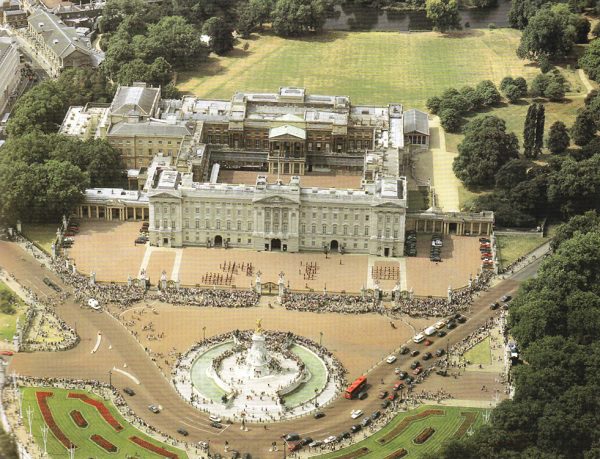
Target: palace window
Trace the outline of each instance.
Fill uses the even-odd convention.
[[[332,230],[332,234],[335,234],[333,235],[337,234],[337,225],[334,224]]]
[[[189,219],[185,219],[184,222],[184,228],[189,228]]]
[[[237,230],[240,231],[242,230],[242,223],[243,222],[239,221],[237,223]]]
[[[205,227],[206,229],[210,229],[210,222],[209,220],[205,220]]]
[[[252,231],[252,222],[248,222],[247,225],[247,229],[248,231]]]
[[[283,223],[282,226],[282,231],[285,233],[287,233],[288,229],[288,225],[287,223]]]
[[[394,229],[393,234],[394,239],[397,239],[398,237],[398,232],[399,231],[395,230]]]
[[[227,230],[231,230],[231,221],[227,221],[226,224],[226,228]]]
[[[196,219],[198,220],[195,220],[195,227],[196,229],[200,229],[200,220]]]
[[[359,228],[358,226],[354,226],[353,233],[354,236],[358,236]]]
[[[348,227],[344,225],[343,228],[343,235],[347,235],[348,233]]]
[[[270,232],[271,228],[271,226],[270,222],[265,222],[265,232]]]
[[[217,220],[216,223],[216,228],[218,231],[221,227],[221,223],[220,220]]]
[[[365,226],[364,235],[367,236],[369,235],[369,226]]]
[[[322,232],[323,234],[327,234],[327,225],[323,224],[325,225],[322,225]]]
[[[314,234],[316,233],[316,225],[312,225],[311,228],[311,233]]]

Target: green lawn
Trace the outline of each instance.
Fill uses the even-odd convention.
[[[11,341],[16,331],[16,322],[17,318],[22,318],[26,310],[26,306],[23,302],[7,285],[0,281],[0,291],[8,291],[14,295],[17,299],[16,314],[6,314],[0,313],[0,340]]]
[[[482,413],[484,409],[474,408],[436,406],[423,406],[406,413],[399,414],[381,430],[365,440],[346,448],[319,457],[323,459],[331,459],[343,456],[364,447],[368,448],[370,453],[360,457],[366,459],[382,459],[389,454],[403,448],[407,450],[409,454],[404,457],[417,458],[426,453],[435,453],[443,442],[456,437],[456,433],[465,418],[459,413],[466,412],[472,412],[478,414],[473,425],[475,429],[483,423]],[[393,440],[383,446],[376,441],[386,435],[407,416],[412,416],[428,409],[441,409],[446,413],[441,416],[431,416],[413,422],[399,435]],[[415,444],[413,440],[421,431],[429,426],[435,429],[435,433],[422,445]]]
[[[23,234],[26,238],[42,247],[49,255],[51,252],[51,245],[56,239],[56,232],[60,225],[57,223],[55,224],[23,224],[22,227]]]
[[[486,78],[498,83],[506,75],[523,76],[530,80],[539,71],[518,58],[515,53],[521,33],[511,29],[469,31],[445,36],[432,32],[414,33],[376,32],[333,32],[306,39],[285,39],[269,35],[255,36],[250,40],[241,40],[233,52],[223,57],[211,56],[209,62],[191,71],[178,73],[178,89],[198,96],[228,99],[237,91],[275,91],[281,86],[304,86],[313,94],[349,95],[354,103],[373,104],[401,103],[406,107],[424,108],[427,98],[440,93],[446,88],[478,83]],[[246,42],[250,46],[246,52],[242,48]]]
[[[490,338],[488,337],[479,343],[469,350],[464,354],[464,359],[475,365],[491,365],[491,355]]]
[[[498,250],[500,265],[502,267],[509,265],[518,258],[530,252],[548,241],[548,238],[544,238],[532,235],[530,236],[523,236],[519,235],[511,236],[498,235],[496,238]]]
[[[80,459],[113,457],[124,458],[131,456],[153,459],[160,459],[161,456],[138,446],[130,441],[129,437],[134,435],[177,454],[181,458],[187,458],[185,452],[151,438],[128,424],[110,402],[104,402],[111,412],[114,418],[125,428],[119,433],[105,421],[98,413],[96,408],[77,399],[68,399],[66,395],[70,392],[84,393],[97,400],[101,399],[85,391],[57,389],[53,388],[27,387],[23,389],[23,413],[30,405],[33,411],[32,419],[33,429],[33,434],[37,443],[43,446],[41,427],[44,423],[35,395],[35,391],[50,391],[55,394],[47,400],[55,421],[69,440],[79,447],[75,451],[75,457]],[[52,458],[68,458],[68,452],[49,430],[47,440],[48,452]],[[89,439],[92,434],[98,434],[118,447],[118,453],[110,454]],[[69,414],[73,410],[78,410],[89,424],[86,428],[81,428],[76,425]],[[28,418],[24,414],[24,422],[28,429]]]

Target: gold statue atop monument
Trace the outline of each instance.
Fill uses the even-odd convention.
[[[256,328],[255,333],[260,334],[262,334],[263,330],[261,325],[262,321],[262,318],[256,321]]]

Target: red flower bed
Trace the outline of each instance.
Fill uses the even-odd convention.
[[[68,438],[62,431],[56,423],[54,419],[51,411],[46,399],[52,396],[54,394],[51,392],[36,391],[36,396],[37,402],[44,420],[47,425],[57,439],[64,447],[68,449],[72,446],[76,449],[76,447]]]
[[[89,438],[99,446],[108,452],[113,453],[117,452],[117,447],[107,440],[101,436],[97,434],[95,434]]]
[[[429,427],[425,429],[413,440],[417,444],[422,444],[426,441],[432,436],[435,431],[433,428]]]
[[[123,428],[112,415],[108,409],[103,402],[93,399],[89,397],[85,394],[75,393],[70,392],[68,395],[68,398],[74,398],[79,399],[83,402],[93,406],[97,409],[100,414],[108,424],[112,426],[116,431],[120,431],[124,429]]]
[[[143,448],[153,452],[163,457],[171,459],[178,459],[178,455],[162,448],[152,444],[136,436],[133,436],[128,439],[135,443]]]
[[[80,412],[76,410],[71,410],[70,415],[73,420],[78,427],[83,428],[87,427],[88,423]]]
[[[408,453],[409,452],[405,449],[403,448],[387,456],[386,457],[385,459],[399,459],[407,455]]]

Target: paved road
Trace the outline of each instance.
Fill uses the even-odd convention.
[[[60,377],[94,379],[108,381],[108,371],[115,366],[124,369],[138,377],[142,385],[136,386],[130,379],[116,372],[112,373],[112,383],[118,388],[133,386],[137,394],[133,397],[125,397],[136,414],[162,431],[177,437],[176,428],[183,427],[189,431],[188,441],[210,440],[211,446],[221,451],[225,441],[238,450],[251,452],[254,457],[274,457],[275,454],[267,452],[269,445],[284,433],[292,431],[318,439],[347,430],[354,422],[350,418],[350,410],[360,408],[367,414],[379,408],[380,402],[373,394],[365,400],[349,401],[341,398],[325,409],[326,416],[318,421],[308,417],[269,425],[267,430],[260,426],[251,426],[249,432],[241,432],[237,424],[222,430],[210,428],[206,414],[199,412],[182,400],[126,328],[106,313],[98,313],[79,306],[70,300],[55,306],[58,314],[70,325],[75,327],[82,340],[76,348],[59,354],[46,352],[20,353],[13,358],[8,371],[39,377]],[[0,266],[14,274],[19,281],[38,292],[50,295],[54,293],[41,281],[45,275],[67,290],[71,289],[16,244],[0,241]],[[453,345],[475,330],[494,313],[488,305],[502,295],[515,293],[521,280],[534,275],[539,261],[519,273],[519,278],[505,280],[481,295],[472,307],[468,321],[448,334],[448,344]],[[402,355],[394,365],[382,364],[367,376],[374,386],[382,379],[391,382],[393,378],[392,366],[405,366],[410,359]],[[97,339],[98,330],[102,332],[103,343],[109,342],[113,349],[103,344],[95,355],[90,353]],[[150,403],[162,405],[162,412],[156,416],[146,409]]]

